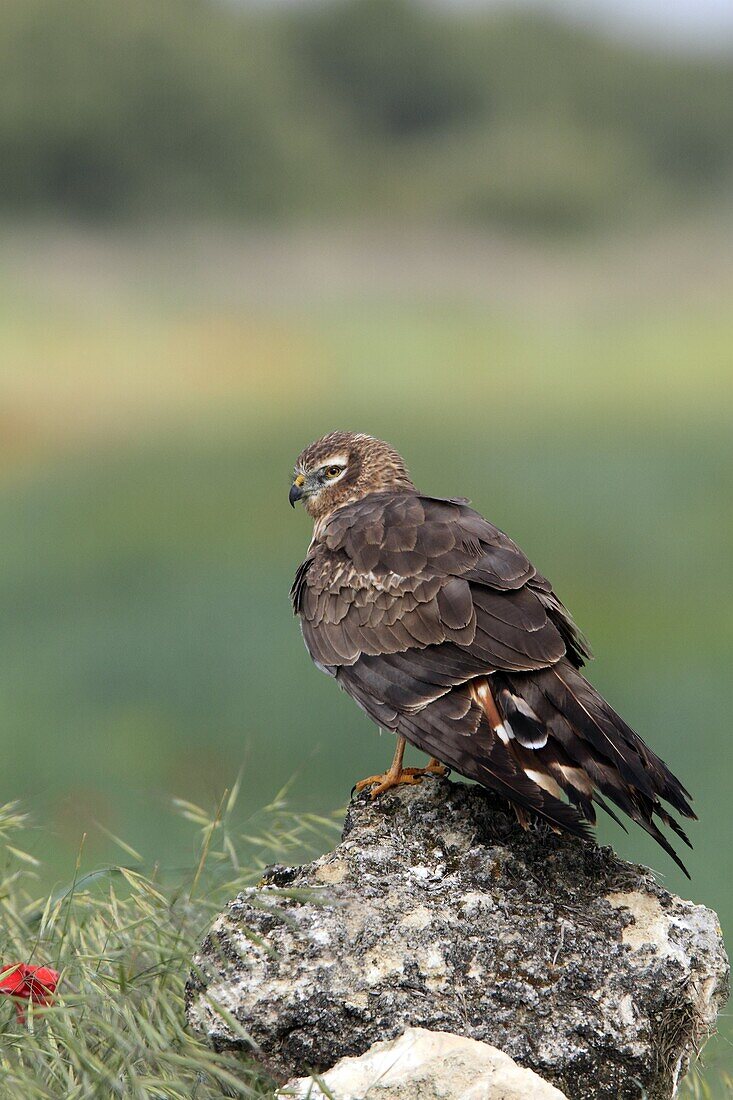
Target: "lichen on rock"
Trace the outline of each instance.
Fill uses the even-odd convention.
[[[397,1038],[408,1026],[448,1032],[489,1043],[559,1088],[569,1099],[668,1100],[693,1053],[708,1036],[727,993],[728,966],[715,913],[665,892],[648,870],[618,860],[610,849],[555,834],[541,824],[523,832],[500,799],[477,787],[438,780],[391,792],[374,803],[364,794],[351,801],[340,845],[311,864],[296,868],[272,867],[260,888],[242,892],[219,918],[201,947],[188,988],[189,1023],[216,1046],[251,1050],[278,1080],[326,1070],[345,1056],[361,1055],[377,1041]]]

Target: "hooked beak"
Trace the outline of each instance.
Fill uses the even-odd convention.
[[[303,486],[305,482],[305,477],[300,473],[295,479],[289,491],[289,501],[292,507],[295,508],[295,503],[303,497]]]

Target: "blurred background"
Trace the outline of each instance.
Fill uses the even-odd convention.
[[[391,747],[354,705],[313,669],[290,611],[287,589],[309,539],[308,518],[286,506],[293,460],[307,441],[338,427],[387,437],[406,455],[417,484],[434,494],[464,495],[518,541],[555,586],[595,645],[594,682],[693,790],[701,822],[693,827],[692,886],[638,830],[600,829],[625,857],[653,864],[669,887],[714,907],[733,929],[730,787],[733,339],[733,10],[728,3],[595,0],[538,5],[380,0],[248,4],[209,0],[5,0],[0,8],[0,692],[3,801],[17,798],[34,810],[36,850],[53,879],[67,876],[85,831],[85,867],[118,858],[109,831],[172,870],[193,857],[169,809],[173,794],[209,806],[242,774],[242,813],[263,805],[289,780],[293,807],[326,812],[346,803],[353,782],[387,764]]]

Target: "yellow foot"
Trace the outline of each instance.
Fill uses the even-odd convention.
[[[430,774],[439,777],[447,777],[450,773],[450,768],[442,764],[435,758],[431,758],[429,764],[424,769],[420,769],[426,774]]]
[[[437,762],[432,762],[424,768],[417,768],[413,767],[397,769],[378,775],[371,776],[356,783],[354,789],[359,792],[372,785],[371,797],[374,799],[391,789],[403,785],[419,785],[425,775],[446,776],[449,770]]]

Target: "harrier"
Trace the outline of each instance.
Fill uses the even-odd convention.
[[[594,802],[616,818],[606,798],[641,825],[687,873],[656,820],[669,827],[689,846],[689,840],[662,800],[685,817],[694,818],[684,786],[578,671],[592,652],[553,588],[508,536],[472,509],[464,498],[441,499],[418,492],[399,453],[386,443],[364,434],[334,432],[308,446],[297,460],[289,497],[291,505],[301,500],[314,522],[313,538],[290,592],[308,651],[317,666],[333,677],[377,725],[396,733],[396,750],[389,770],[356,784],[376,796],[397,785],[419,783],[426,774],[445,774],[447,766],[508,799],[524,827],[533,813],[557,828],[585,837],[596,820]],[[425,768],[403,768],[406,741],[432,758]]]

